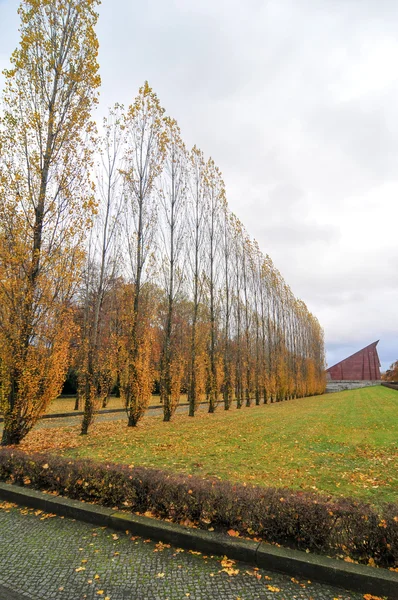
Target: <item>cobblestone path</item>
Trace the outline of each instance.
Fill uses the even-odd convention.
[[[4,501],[0,506],[0,600],[168,600],[361,600],[363,596],[304,581],[297,581],[289,577],[255,569],[242,563],[231,563],[216,557],[207,557],[199,553],[182,550],[110,530],[42,513],[33,509],[18,508]]]

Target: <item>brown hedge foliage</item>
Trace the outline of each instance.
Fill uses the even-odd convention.
[[[381,385],[388,388],[396,390],[398,390],[398,383],[396,382],[382,382],[382,384]]]
[[[149,511],[156,516],[178,522],[188,520],[203,528],[213,527],[222,531],[231,529],[243,536],[260,538],[265,541],[351,559],[393,569],[398,566],[398,505],[388,504],[379,511],[367,504],[348,499],[337,499],[312,493],[282,489],[253,487],[217,480],[211,480],[142,467],[131,468],[126,465],[102,464],[87,460],[73,460],[46,454],[26,454],[19,450],[5,448],[0,450],[0,480],[60,494],[71,498],[142,513]]]

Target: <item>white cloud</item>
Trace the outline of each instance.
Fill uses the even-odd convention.
[[[385,366],[398,357],[398,294],[396,224],[398,220],[398,80],[396,76],[398,3],[387,0],[337,0],[329,3],[316,0],[251,0],[243,3],[238,0],[149,0],[141,4],[125,0],[114,0],[100,5],[99,38],[102,85],[100,113],[116,101],[129,104],[145,79],[154,87],[167,111],[179,121],[187,146],[197,144],[208,155],[212,155],[224,174],[230,205],[275,263],[297,296],[301,297],[324,325],[330,365],[380,337],[379,351]],[[0,0],[0,66],[4,66],[18,39],[15,0]]]

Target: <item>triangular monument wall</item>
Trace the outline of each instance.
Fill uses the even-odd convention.
[[[381,379],[380,372],[380,363],[376,347],[379,341],[376,341],[338,363],[327,369],[327,378],[333,380],[377,381]]]

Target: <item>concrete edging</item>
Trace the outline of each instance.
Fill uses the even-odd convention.
[[[242,561],[252,565],[296,577],[300,577],[358,592],[387,596],[391,600],[396,600],[398,596],[398,573],[337,560],[331,558],[238,538],[233,538],[226,535],[182,526],[168,522],[133,514],[126,513],[112,509],[45,493],[33,489],[0,482],[0,499],[100,526],[105,526],[122,531],[128,531],[137,535],[172,544],[176,546],[216,555],[225,555],[233,559]]]

